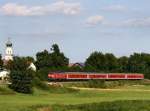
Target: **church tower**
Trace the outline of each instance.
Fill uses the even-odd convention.
[[[9,38],[8,41],[6,43],[5,56],[4,60],[5,58],[5,61],[13,60],[13,48],[12,43]]]

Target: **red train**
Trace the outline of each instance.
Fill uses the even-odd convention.
[[[49,73],[48,75],[48,79],[53,80],[83,80],[98,79],[113,80],[122,80],[120,79],[129,80],[137,80],[144,79],[144,75],[143,74],[133,73],[93,73],[77,72],[66,72],[62,73]]]

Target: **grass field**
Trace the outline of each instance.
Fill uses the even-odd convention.
[[[117,101],[109,102],[93,103],[88,104],[72,105],[54,105],[52,110],[57,111],[150,111],[150,101],[133,100],[132,100],[127,100],[123,101]],[[49,109],[49,111],[51,110],[51,107],[44,107],[43,110],[45,109],[46,110],[45,108]]]
[[[25,110],[26,111],[31,111],[28,109],[29,107],[45,105],[46,106],[50,106],[54,104],[61,105],[71,105],[84,104],[93,103],[108,102],[122,100],[141,100],[145,101],[146,100],[150,100],[150,86],[148,85],[137,85],[135,86],[127,86],[119,88],[111,89],[93,89],[95,88],[89,89],[88,88],[86,89],[84,88],[77,92],[73,92],[69,93],[70,92],[64,93],[54,93],[56,92],[51,93],[47,91],[43,91],[38,89],[35,89],[35,93],[30,95],[25,94],[21,94],[15,93],[4,86],[0,86],[0,111],[21,111]]]

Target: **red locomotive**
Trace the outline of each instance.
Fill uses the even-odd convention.
[[[53,80],[83,80],[98,79],[113,80],[122,80],[120,79],[124,80],[122,79],[127,80],[139,80],[144,79],[144,75],[143,74],[133,73],[93,73],[77,72],[65,72],[61,73],[49,73],[48,75],[48,79]]]

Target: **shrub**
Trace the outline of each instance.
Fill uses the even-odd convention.
[[[37,76],[42,80],[47,80],[47,76],[50,70],[50,68],[43,67],[45,68],[41,68],[41,69],[37,71]]]
[[[15,91],[22,93],[32,93],[32,77],[33,79],[32,71],[28,70],[24,71],[14,70],[13,72],[12,70],[10,76],[11,80],[11,84],[8,86]]]
[[[33,82],[33,86],[34,86],[43,90],[49,90],[49,86],[44,82],[39,79],[38,77],[34,77]]]
[[[106,88],[106,85],[105,80],[89,80],[88,82],[88,86],[91,88]]]
[[[1,85],[0,88],[0,95],[4,95],[15,94],[15,92],[10,89],[5,85]]]

